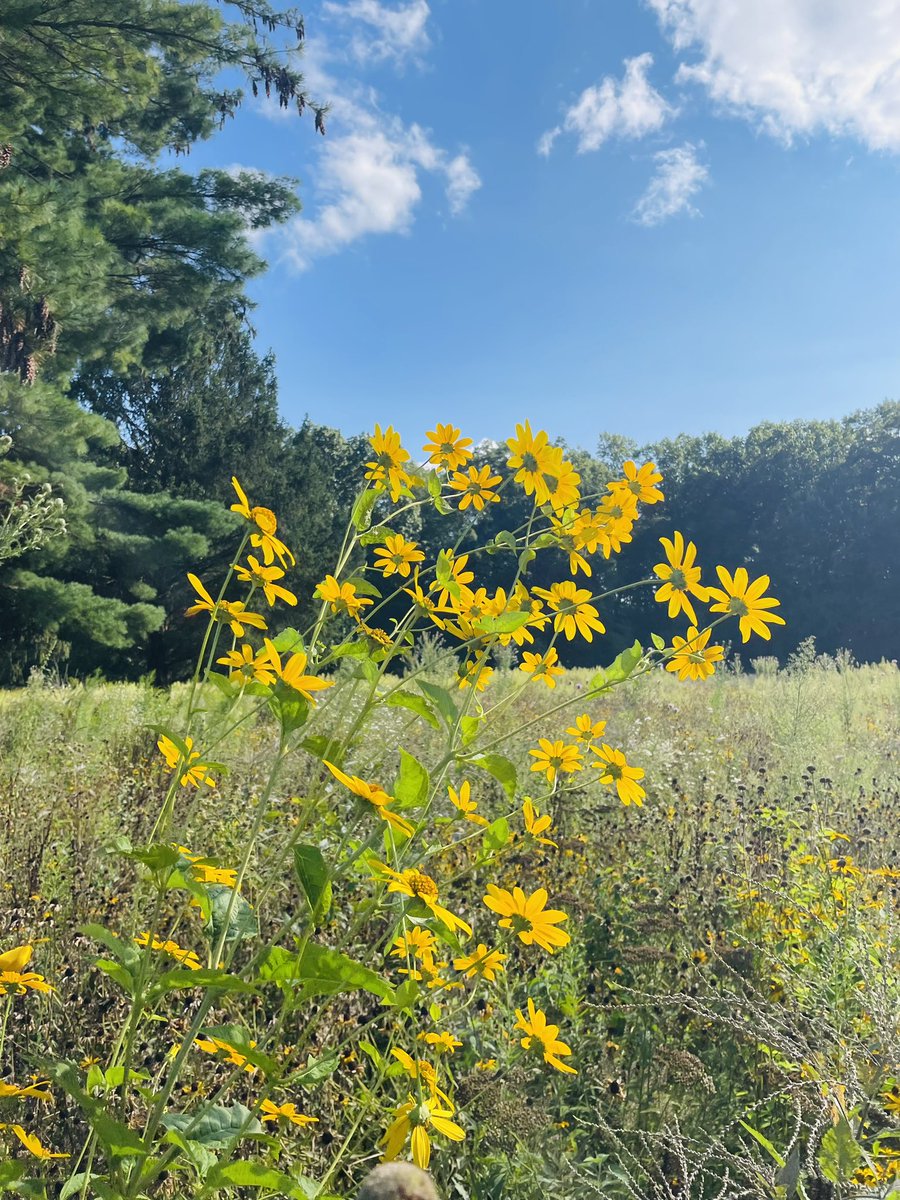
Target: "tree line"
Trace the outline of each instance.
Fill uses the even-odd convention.
[[[215,3],[170,4],[167,0],[122,0],[112,9],[93,0],[9,0],[0,14],[0,431],[13,445],[0,462],[0,510],[51,494],[65,502],[65,523],[52,539],[0,567],[0,684],[22,683],[35,666],[53,659],[78,676],[181,678],[190,668],[195,635],[184,620],[187,569],[214,577],[224,567],[233,530],[229,477],[237,473],[256,501],[274,508],[299,562],[290,582],[300,597],[297,624],[311,615],[311,591],[335,557],[366,453],[366,441],[310,422],[293,429],[280,418],[273,357],[257,353],[246,284],[265,268],[245,234],[286,220],[299,206],[294,180],[170,165],[239,112],[246,86],[310,117],[311,137],[324,132],[326,109],[307,94],[294,51],[306,33],[299,15],[256,0],[229,6],[230,17]],[[823,650],[849,649],[860,660],[900,657],[896,599],[900,572],[900,404],[887,402],[841,420],[762,424],[743,437],[687,436],[641,446],[604,434],[593,452],[572,451],[586,491],[601,491],[625,458],[654,459],[664,472],[667,503],[642,515],[627,553],[629,577],[660,560],[658,538],[678,527],[694,535],[704,564],[746,562],[750,569],[769,573],[789,624],[773,636],[772,652],[782,657],[811,634]],[[614,645],[666,628],[649,588],[607,606],[604,617]],[[468,513],[438,526],[425,511],[410,517],[402,530],[435,556],[447,538],[473,543]],[[526,520],[524,497],[506,497],[485,515],[477,540]],[[481,560],[479,582],[496,587],[508,579],[509,562],[499,554]],[[545,584],[566,566],[562,555],[539,557],[531,583]],[[598,561],[594,572],[605,588],[616,587],[619,563]],[[503,447],[481,445],[484,462],[500,462]],[[604,642],[577,651],[603,657]]]

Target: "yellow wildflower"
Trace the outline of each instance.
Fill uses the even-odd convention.
[[[350,776],[327,760],[323,760],[325,765],[334,777],[353,793],[374,806],[377,814],[393,828],[410,838],[414,832],[414,826],[389,807],[395,800],[378,785],[369,783],[359,777]]]
[[[600,782],[606,785],[614,784],[620,800],[626,806],[631,803],[641,807],[646,793],[637,781],[644,777],[645,772],[642,768],[630,766],[621,750],[603,744],[601,748],[590,747],[600,760],[592,764],[602,772]]]
[[[409,1100],[395,1110],[395,1117],[380,1143],[384,1148],[383,1158],[388,1161],[396,1159],[409,1137],[413,1162],[423,1170],[427,1170],[431,1154],[429,1127],[454,1141],[462,1141],[465,1136],[464,1130],[452,1120],[452,1109],[440,1107],[435,1101],[418,1102],[411,1095]]]
[[[560,583],[553,583],[549,589],[535,587],[533,591],[545,599],[549,607],[554,613],[554,629],[565,634],[570,641],[579,633],[588,643],[592,641],[594,632],[605,633],[605,627],[599,619],[598,610],[590,602],[592,595],[588,589],[579,589],[571,579]]]
[[[452,804],[466,819],[476,825],[487,826],[489,823],[487,819],[477,812],[477,802],[471,799],[471,789],[469,781],[464,781],[461,785],[459,791],[448,785],[448,793]]]
[[[401,444],[399,434],[390,426],[382,433],[380,425],[376,424],[374,434],[368,438],[374,454],[374,459],[366,463],[367,470],[364,476],[379,487],[389,491],[392,501],[396,502],[403,490],[413,481],[403,465],[411,458]]]
[[[357,595],[356,587],[349,582],[339,583],[334,576],[329,575],[317,586],[316,593],[319,598],[330,605],[332,613],[345,613],[356,619],[363,608],[373,604],[373,599]]]
[[[570,1047],[558,1039],[559,1026],[547,1022],[545,1013],[535,1007],[533,1000],[529,997],[527,1003],[528,1018],[520,1010],[516,1010],[517,1021],[515,1028],[523,1032],[521,1046],[528,1051],[534,1043],[540,1049],[544,1062],[561,1072],[577,1074],[575,1069],[562,1062],[559,1056],[567,1056],[571,1054]]]
[[[468,924],[439,903],[439,889],[433,878],[416,869],[408,869],[398,872],[381,863],[375,862],[373,867],[382,877],[388,880],[388,891],[420,900],[451,932],[457,928],[470,935],[472,931]]]
[[[192,616],[202,612],[208,612],[213,619],[222,624],[228,624],[235,637],[241,638],[245,636],[245,626],[265,630],[267,626],[264,618],[259,614],[248,611],[242,601],[214,601],[200,579],[192,573],[188,573],[187,578],[201,599],[185,610],[185,616]]]
[[[693,626],[697,625],[697,616],[688,595],[692,595],[702,602],[707,602],[709,595],[707,588],[700,586],[701,568],[694,566],[696,547],[692,541],[686,544],[680,531],[675,531],[673,540],[664,537],[659,539],[666,553],[667,562],[658,564],[653,568],[654,572],[664,583],[653,593],[656,601],[668,604],[668,617],[673,620],[682,610]]]
[[[453,472],[464,466],[473,456],[469,448],[473,443],[471,438],[461,438],[461,430],[452,425],[439,423],[434,431],[428,431],[426,436],[432,440],[423,446],[423,451],[429,455],[429,461],[433,461],[438,467],[444,467]]]
[[[486,503],[500,502],[500,496],[495,489],[502,481],[502,477],[493,473],[488,464],[478,468],[470,465],[466,474],[455,470],[449,481],[451,488],[461,493],[458,506],[460,511],[465,511],[470,505],[478,512],[482,511]]]
[[[694,625],[688,629],[686,638],[673,637],[673,648],[675,652],[666,664],[666,670],[677,673],[679,679],[704,680],[714,673],[716,663],[724,659],[724,648],[719,645],[707,646],[712,632],[709,628],[701,634]]]
[[[546,909],[548,894],[545,888],[539,888],[528,897],[518,885],[511,892],[489,883],[483,901],[486,906],[501,917],[498,923],[501,928],[512,930],[525,945],[536,944],[550,953],[567,944],[571,939],[569,934],[555,926],[568,919],[567,914],[560,910]]]
[[[557,459],[554,448],[548,445],[548,435],[542,430],[536,434],[532,433],[530,422],[526,420],[524,425],[516,424],[516,437],[506,440],[511,455],[506,464],[516,472],[514,480],[522,485],[527,495],[534,495],[536,504],[544,504],[549,500],[550,488],[547,476],[553,474]]]
[[[559,772],[570,773],[583,769],[580,750],[577,746],[563,743],[560,739],[552,742],[542,737],[539,741],[539,749],[533,749],[528,752],[537,760],[531,765],[531,770],[545,773],[549,783],[554,782]]]
[[[193,749],[194,743],[190,736],[184,738],[185,755],[169,736],[162,734],[158,740],[157,745],[170,769],[181,771],[179,782],[182,786],[191,785],[197,788],[202,783],[215,788],[216,783],[209,773],[211,765],[201,759],[201,754]]]
[[[53,1152],[43,1146],[38,1136],[28,1132],[19,1124],[13,1124],[11,1128],[14,1134],[25,1148],[33,1157],[44,1160],[53,1159],[65,1159],[71,1156],[67,1153]]]
[[[305,674],[309,657],[302,651],[295,652],[282,666],[281,657],[271,639],[265,638],[265,657],[275,676],[287,686],[296,691],[312,704],[316,703],[313,692],[320,691],[334,686],[333,682]]]
[[[525,798],[523,805],[523,815],[526,832],[536,839],[539,843],[548,846],[557,847],[557,843],[542,835],[550,830],[552,823],[552,817],[548,814],[543,815],[539,814],[530,798]]]
[[[407,579],[411,572],[411,564],[424,561],[425,555],[417,546],[415,542],[408,541],[400,534],[386,536],[384,545],[376,548],[375,552],[376,560],[375,565],[382,573],[385,579],[396,573]]]
[[[780,601],[772,597],[763,596],[771,581],[768,575],[760,576],[750,584],[748,571],[743,567],[738,567],[733,576],[722,566],[716,566],[717,573],[723,588],[708,587],[709,597],[718,601],[711,606],[710,612],[720,612],[738,617],[743,642],[747,642],[753,632],[769,641],[772,633],[767,624],[786,624],[783,618],[767,610],[780,606]]]
[[[662,482],[663,477],[653,462],[647,462],[638,469],[633,461],[629,460],[622,464],[624,479],[616,480],[607,485],[610,492],[614,495],[629,494],[642,503],[653,504],[664,500],[664,495],[656,485]]]
[[[299,1127],[304,1127],[318,1122],[318,1118],[299,1113],[295,1104],[290,1101],[277,1106],[272,1100],[265,1099],[260,1103],[261,1121],[266,1122],[278,1121],[284,1119]]]
[[[270,607],[274,606],[276,599],[281,599],[290,606],[298,604],[296,595],[276,582],[285,577],[285,572],[281,567],[261,565],[255,556],[248,554],[247,565],[235,564],[236,577],[242,582],[251,584],[254,588],[261,588]]]
[[[558,663],[558,653],[555,647],[550,647],[545,655],[523,651],[523,660],[518,669],[530,675],[535,679],[542,679],[548,688],[556,688],[556,676],[565,674],[564,670]]]
[[[602,736],[606,726],[606,721],[593,721],[589,714],[584,713],[577,718],[574,726],[568,728],[566,732],[572,737],[586,745],[590,745],[592,741]]]
[[[231,510],[237,513],[256,526],[256,532],[251,534],[250,543],[256,548],[262,550],[264,563],[268,566],[273,563],[276,555],[284,567],[288,563],[293,566],[296,561],[293,554],[283,542],[275,536],[277,531],[277,520],[275,515],[270,509],[262,507],[250,507],[248,499],[236,477],[232,477],[232,484],[240,502],[231,506]]]
[[[490,950],[484,943],[479,943],[476,949],[472,954],[453,959],[453,968],[469,979],[476,977],[485,979],[489,982],[495,981],[497,972],[504,970],[503,964],[509,956],[497,950]]]

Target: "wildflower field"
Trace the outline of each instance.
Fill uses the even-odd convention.
[[[199,655],[193,679],[170,689],[98,683],[59,686],[38,673],[24,690],[0,694],[0,1117],[0,1190],[46,1197],[350,1197],[378,1159],[409,1159],[433,1172],[445,1195],[487,1200],[589,1195],[620,1198],[888,1196],[900,1180],[900,1052],[897,931],[900,677],[895,663],[859,667],[803,644],[784,668],[764,655],[771,625],[803,618],[780,610],[768,579],[734,563],[706,563],[685,529],[662,536],[658,561],[615,592],[648,587],[658,601],[659,629],[648,645],[616,645],[604,625],[604,563],[627,549],[644,508],[664,504],[664,480],[653,464],[628,461],[602,494],[586,495],[565,453],[525,422],[509,440],[505,473],[480,465],[457,428],[439,424],[416,455],[377,425],[338,561],[321,565],[315,622],[301,631],[272,620],[297,604],[290,573],[304,549],[281,541],[277,517],[234,481],[235,555],[221,580],[189,574]],[[447,546],[434,561],[393,525],[410,510],[469,511],[474,546]],[[478,517],[518,489],[531,498],[529,521],[477,544]],[[579,640],[609,645],[602,670],[564,669],[565,646]],[[529,586],[529,566],[546,550],[565,552],[568,570],[550,587]],[[478,585],[486,555],[509,562],[507,587]]]

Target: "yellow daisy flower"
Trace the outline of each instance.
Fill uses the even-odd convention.
[[[470,505],[478,512],[482,511],[487,503],[500,502],[500,497],[494,489],[502,482],[502,477],[493,473],[490,467],[486,465],[479,468],[470,465],[466,474],[458,471],[453,473],[449,480],[451,488],[461,493],[458,506],[460,511],[465,511]]]
[[[562,910],[545,909],[548,894],[545,888],[539,888],[527,897],[521,888],[516,886],[511,892],[489,883],[483,901],[486,906],[501,917],[498,923],[501,928],[512,930],[525,945],[536,944],[550,953],[567,944],[571,939],[569,934],[555,926],[569,918]]]
[[[376,424],[374,433],[368,438],[375,458],[367,463],[365,477],[380,487],[389,490],[392,501],[396,502],[403,490],[413,481],[403,465],[409,461],[410,456],[400,443],[400,435],[390,426],[382,433],[380,425]]]
[[[408,541],[400,534],[386,536],[384,545],[376,548],[375,553],[376,560],[375,565],[382,573],[385,579],[396,573],[407,579],[411,572],[411,564],[424,561],[425,555],[417,546],[415,542]]]
[[[508,467],[516,471],[515,482],[522,484],[527,495],[534,495],[536,504],[544,504],[549,500],[551,480],[546,477],[551,476],[558,460],[553,447],[548,445],[548,435],[542,430],[536,434],[532,433],[530,422],[526,420],[524,425],[516,424],[516,437],[506,440],[511,455],[507,462]]]
[[[474,952],[469,955],[459,957],[453,960],[453,968],[469,979],[477,977],[486,979],[489,983],[495,981],[497,972],[504,970],[503,964],[509,956],[497,950],[491,950],[484,943],[479,943]]]
[[[214,601],[205,587],[196,575],[188,573],[187,578],[201,599],[184,611],[186,616],[192,616],[207,611],[216,622],[229,625],[235,637],[241,638],[245,636],[245,626],[263,630],[267,628],[266,621],[261,615],[248,611],[242,601]]]
[[[536,586],[533,591],[545,599],[549,607],[554,613],[554,629],[565,634],[567,639],[572,640],[578,633],[588,642],[592,641],[594,632],[605,633],[605,627],[599,618],[598,610],[590,602],[593,594],[587,589],[579,589],[572,579],[554,584],[548,589]]]
[[[715,669],[715,663],[723,661],[725,649],[720,645],[707,646],[712,632],[710,628],[700,634],[694,625],[688,629],[686,638],[673,637],[673,648],[675,652],[666,664],[666,670],[677,674],[679,679],[703,680],[712,675]]]
[[[539,749],[533,749],[528,752],[537,760],[530,766],[532,771],[545,773],[548,780],[552,785],[559,772],[570,773],[583,769],[580,750],[576,745],[566,744],[559,740],[551,741],[542,737],[539,741]]]
[[[489,824],[488,820],[477,812],[477,802],[471,799],[471,789],[469,781],[464,781],[461,785],[459,791],[448,785],[448,793],[452,804],[466,819],[476,825],[485,826]]]
[[[418,1102],[410,1095],[409,1101],[395,1109],[395,1117],[380,1143],[384,1148],[383,1158],[387,1161],[396,1159],[409,1137],[413,1162],[423,1170],[427,1170],[431,1155],[430,1128],[454,1141],[462,1141],[465,1136],[464,1130],[456,1123],[450,1119],[453,1114],[452,1109],[440,1107],[436,1101]]]
[[[567,728],[566,733],[586,745],[602,736],[606,726],[606,721],[593,721],[589,714],[580,714],[573,727]]]
[[[642,503],[652,504],[664,501],[664,495],[656,485],[662,482],[663,477],[653,462],[646,462],[639,469],[633,461],[629,460],[623,463],[623,471],[624,479],[616,480],[607,485],[609,491],[614,494],[629,494]]]
[[[564,675],[564,669],[558,665],[558,653],[555,647],[550,647],[545,655],[523,651],[523,660],[518,669],[530,675],[535,679],[542,679],[548,688],[555,688],[556,684],[555,676]]]
[[[265,658],[275,676],[286,685],[301,695],[313,705],[317,702],[312,693],[330,688],[335,685],[331,681],[305,674],[308,658],[305,652],[300,651],[293,653],[287,661],[283,664],[279,653],[271,639],[264,638]]]
[[[625,805],[633,803],[637,806],[641,806],[647,792],[636,782],[644,777],[645,772],[642,768],[629,766],[622,751],[603,743],[602,748],[590,747],[600,760],[592,764],[601,771],[600,782],[606,785],[614,784],[620,800]]]
[[[528,1051],[534,1043],[541,1052],[544,1062],[561,1072],[577,1074],[575,1069],[562,1062],[559,1056],[567,1056],[572,1053],[570,1047],[558,1039],[559,1026],[548,1023],[544,1012],[535,1008],[533,1000],[529,997],[527,1003],[528,1018],[518,1008],[516,1012],[517,1020],[515,1028],[524,1034],[521,1040],[522,1047]]]
[[[276,582],[285,577],[285,570],[276,566],[263,566],[254,555],[248,555],[247,565],[235,564],[235,572],[239,581],[250,584],[254,587],[261,589],[270,607],[274,606],[276,599],[281,599],[290,606],[296,606],[297,600],[296,595]]]
[[[431,441],[423,446],[423,450],[437,466],[446,468],[451,471],[455,471],[462,467],[474,456],[468,448],[473,444],[472,438],[463,438],[459,429],[450,424],[439,424],[434,431],[428,431],[426,435]]]
[[[550,830],[552,823],[552,817],[548,814],[543,815],[539,814],[530,798],[526,798],[523,803],[523,815],[526,832],[536,839],[541,844],[557,848],[558,844],[543,835]]]
[[[274,557],[278,557],[283,566],[294,565],[296,561],[293,554],[283,542],[275,536],[277,531],[277,518],[270,509],[258,506],[251,508],[246,495],[237,478],[232,476],[232,484],[238,497],[238,503],[231,506],[231,510],[237,513],[256,526],[256,531],[250,537],[251,545],[262,551],[264,563],[268,566],[274,562]]]
[[[354,794],[374,806],[377,814],[393,828],[408,837],[414,834],[414,826],[389,807],[394,799],[378,785],[369,783],[358,777],[348,775],[327,760],[323,760],[324,764],[335,778]]]
[[[416,869],[408,869],[398,872],[381,863],[375,862],[373,867],[381,877],[388,880],[388,891],[420,900],[451,932],[457,927],[470,936],[472,931],[468,924],[439,903],[439,889],[433,878]]]
[[[373,604],[373,600],[367,597],[359,596],[354,585],[348,582],[339,583],[334,576],[329,575],[316,587],[316,595],[322,600],[330,605],[331,612],[335,614],[343,613],[356,619],[363,608]]]
[[[673,620],[682,610],[693,626],[697,624],[697,616],[688,595],[692,595],[702,602],[707,602],[709,597],[708,589],[700,585],[701,568],[694,566],[696,547],[692,541],[686,544],[680,531],[675,531],[673,540],[664,537],[659,539],[666,553],[667,562],[657,564],[653,569],[655,574],[665,582],[653,593],[656,601],[668,604],[668,617]]]
[[[43,1146],[38,1136],[28,1132],[19,1124],[14,1124],[10,1127],[17,1138],[25,1148],[33,1157],[44,1160],[55,1159],[66,1159],[71,1156],[67,1153],[53,1152]]]
[[[708,587],[709,597],[718,601],[711,606],[710,612],[720,612],[738,617],[743,642],[747,642],[753,632],[769,641],[772,633],[767,624],[786,624],[783,618],[767,610],[780,606],[780,600],[763,595],[771,582],[768,575],[760,576],[750,584],[748,571],[743,567],[738,567],[733,576],[723,566],[716,566],[717,573],[723,588]]]
[[[169,768],[181,772],[179,781],[181,786],[191,785],[197,788],[202,783],[215,788],[216,782],[209,773],[211,764],[202,761],[200,753],[193,749],[194,743],[191,737],[185,737],[184,746],[187,753],[183,754],[181,750],[170,737],[163,734],[158,740],[157,745]]]
[[[260,1104],[261,1122],[274,1122],[284,1119],[299,1127],[304,1127],[318,1122],[318,1118],[299,1113],[295,1104],[290,1101],[277,1106],[272,1100],[265,1099]]]

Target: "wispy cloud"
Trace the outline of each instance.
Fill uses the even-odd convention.
[[[422,0],[389,11],[375,0],[352,0],[340,5],[328,0],[326,7],[340,13],[341,32],[333,36],[307,39],[304,66],[305,81],[317,97],[329,98],[328,137],[317,140],[312,196],[306,200],[306,211],[265,235],[263,250],[277,254],[297,270],[306,270],[316,261],[376,234],[409,234],[421,204],[427,180],[437,180],[451,216],[459,217],[482,182],[465,148],[445,149],[425,127],[383,111],[378,92],[363,82],[358,71],[348,75],[348,44],[351,49],[359,30],[349,29],[349,44],[343,33],[343,22],[372,22],[384,12],[393,12],[404,20],[385,27],[395,32],[390,49],[370,50],[382,58],[401,59],[401,50],[427,47],[425,27],[429,6]],[[263,113],[277,119],[278,109],[269,102]]]
[[[678,214],[699,215],[698,211],[691,203],[693,197],[709,180],[709,172],[706,166],[699,161],[697,147],[691,143],[687,142],[680,146],[655,153],[656,171],[648,187],[635,206],[633,217],[639,223],[646,226],[655,226]]]
[[[426,132],[417,125],[407,127],[397,120],[360,113],[355,128],[332,138],[323,149],[315,191],[324,201],[312,217],[299,216],[279,231],[285,257],[301,270],[309,267],[314,259],[334,253],[371,234],[407,234],[413,224],[414,214],[422,198],[421,172],[443,177],[449,207],[454,216],[462,212],[471,193],[482,184],[466,155],[451,156],[433,143]]]
[[[408,61],[420,61],[431,45],[427,27],[430,11],[428,0],[413,0],[397,6],[390,6],[377,0],[324,0],[323,13],[348,30],[347,52],[360,63],[392,61],[395,65],[402,65]]]
[[[722,109],[742,115],[769,132],[788,141],[796,135],[850,135],[872,150],[900,151],[900,0],[680,0],[647,0],[676,49],[695,53],[699,61],[679,67],[678,82],[699,84]]]
[[[577,138],[577,152],[582,153],[598,150],[610,137],[640,138],[661,128],[672,114],[672,110],[661,94],[650,83],[646,75],[653,63],[653,57],[649,52],[624,61],[624,74],[620,81],[608,75],[597,85],[586,88],[566,112],[562,123],[544,133],[538,143],[538,153],[548,156],[557,138],[564,134],[571,134]]]

